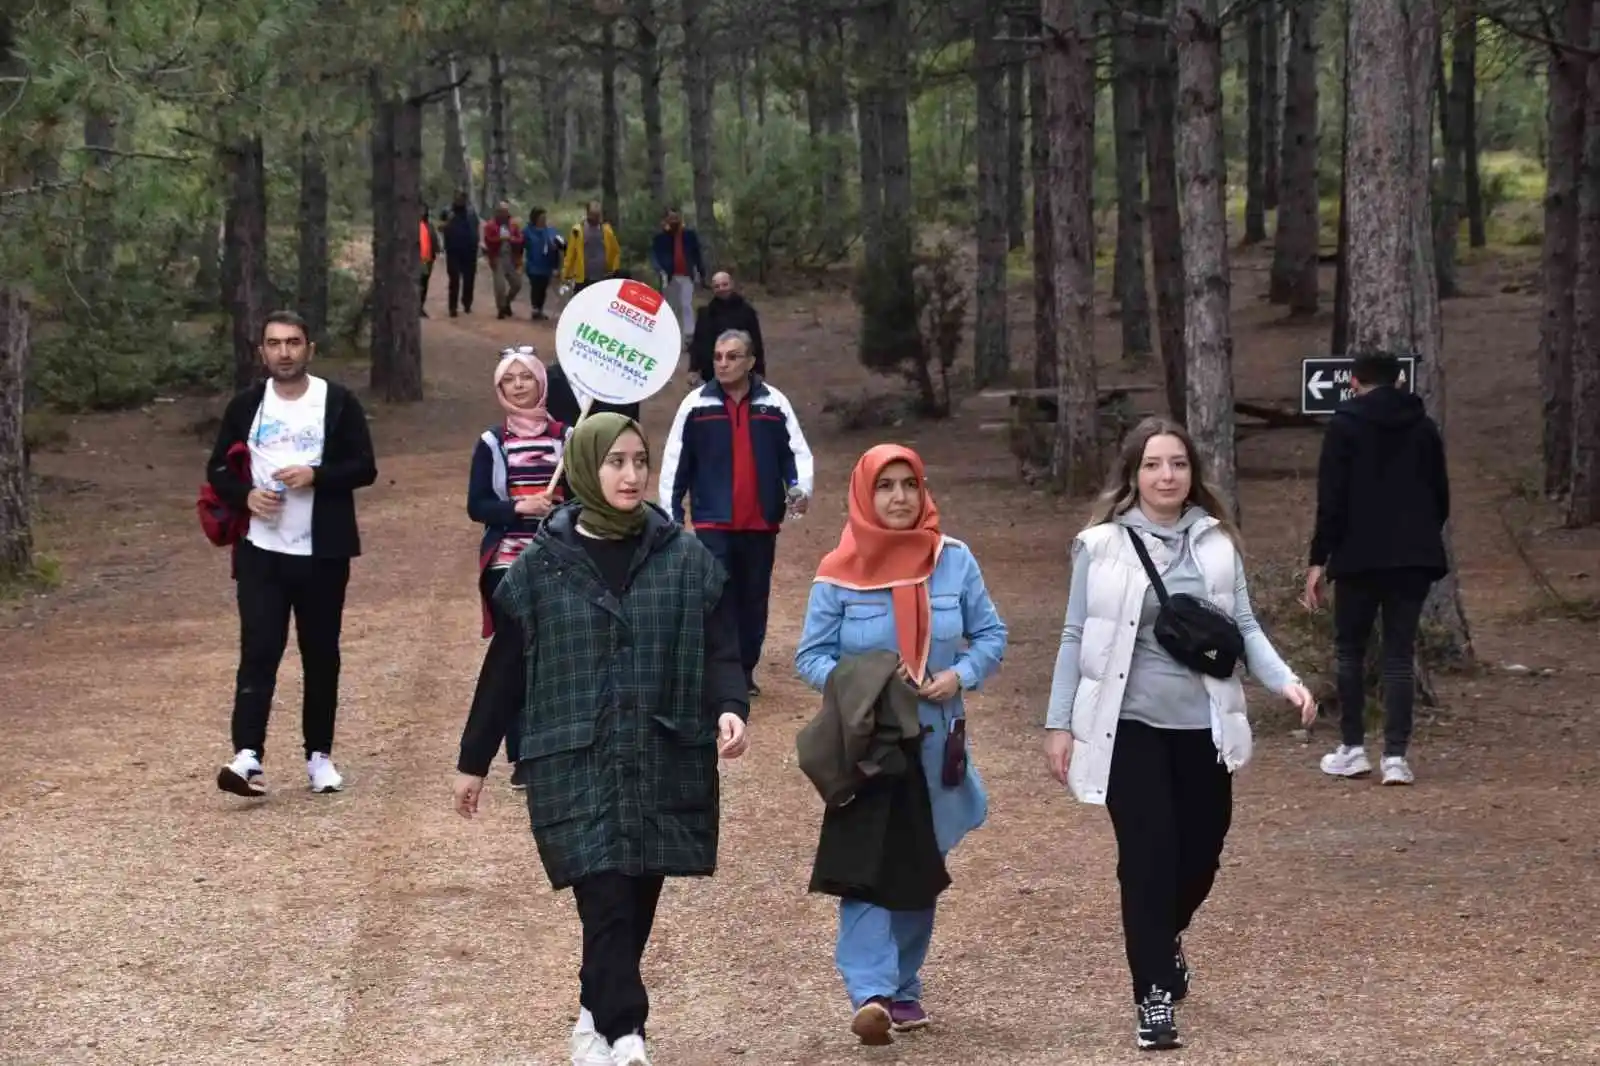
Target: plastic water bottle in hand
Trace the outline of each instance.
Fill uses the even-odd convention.
[[[787,504],[786,519],[792,521],[800,520],[803,516],[803,511],[799,510],[798,506],[806,497],[804,491],[797,485],[791,485],[787,492]]]
[[[269,479],[265,487],[267,491],[275,495],[281,505],[286,499],[287,486],[282,481],[275,479]],[[281,509],[279,514],[269,517],[257,516],[269,526],[276,527],[281,517]]]

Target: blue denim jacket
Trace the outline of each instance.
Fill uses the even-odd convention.
[[[964,543],[947,537],[929,583],[932,620],[928,671],[930,676],[951,668],[960,676],[962,691],[978,689],[1001,665],[1007,641],[1007,628],[996,611],[985,586],[977,561]],[[841,657],[877,650],[898,650],[891,590],[852,591],[818,580],[813,586],[796,657],[796,669],[807,684],[820,691]],[[965,715],[961,692],[944,705],[922,702],[918,710],[922,724],[932,730],[923,737],[922,763],[931,796],[935,830],[941,852],[948,852],[970,831],[984,824],[989,800],[975,765],[970,764],[965,783],[951,790],[942,785],[943,751],[951,722]]]

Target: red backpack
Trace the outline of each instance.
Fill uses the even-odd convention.
[[[217,547],[229,547],[241,540],[249,530],[250,516],[248,511],[237,511],[219,496],[209,482],[202,483],[196,503],[199,520],[206,538]],[[230,473],[244,482],[250,482],[251,476],[249,447],[245,442],[236,442],[227,451],[226,460]]]

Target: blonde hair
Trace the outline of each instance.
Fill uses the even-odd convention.
[[[1138,475],[1149,440],[1158,436],[1173,436],[1184,446],[1191,472],[1191,485],[1185,503],[1199,506],[1218,521],[1220,529],[1231,539],[1242,554],[1242,536],[1217,491],[1207,479],[1204,460],[1184,427],[1168,418],[1152,417],[1143,420],[1128,433],[1108,473],[1105,486],[1093,505],[1086,528],[1108,523],[1138,504]]]

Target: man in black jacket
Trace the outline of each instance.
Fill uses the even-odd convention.
[[[207,469],[207,479],[222,501],[251,516],[248,532],[234,547],[234,566],[241,631],[240,654],[231,727],[234,758],[218,772],[218,788],[237,795],[258,796],[265,792],[261,760],[277,675],[293,615],[304,675],[302,727],[310,788],[319,793],[340,791],[344,782],[331,760],[338,695],[342,617],[351,559],[361,554],[353,491],[373,484],[377,475],[372,443],[362,406],[347,388],[308,373],[314,351],[303,320],[293,312],[277,311],[266,317],[260,350],[269,379],[236,395],[227,407]],[[241,480],[231,469],[227,453],[240,442],[249,447],[250,480]]]
[[[443,240],[448,276],[448,308],[450,317],[457,317],[458,308],[470,315],[473,301],[480,236],[480,223],[464,192],[457,192],[444,224]]]
[[[749,334],[752,340],[752,351],[755,361],[751,372],[766,377],[766,366],[759,318],[755,309],[736,289],[730,274],[720,271],[711,278],[713,297],[697,316],[690,346],[690,384],[698,385],[710,381],[713,376],[713,354],[717,339],[729,331],[742,331]]]
[[[1406,757],[1413,717],[1415,643],[1423,605],[1432,584],[1449,572],[1442,531],[1451,511],[1443,438],[1418,397],[1397,387],[1402,365],[1393,355],[1375,354],[1355,357],[1352,372],[1353,397],[1340,406],[1326,429],[1319,463],[1317,514],[1303,601],[1313,610],[1322,604],[1324,576],[1335,583],[1334,613],[1342,744],[1321,760],[1321,770],[1330,776],[1359,777],[1373,769],[1364,749],[1365,653],[1375,620],[1382,614],[1382,674],[1385,708],[1385,746],[1381,766],[1383,784],[1408,785],[1414,778]]]

